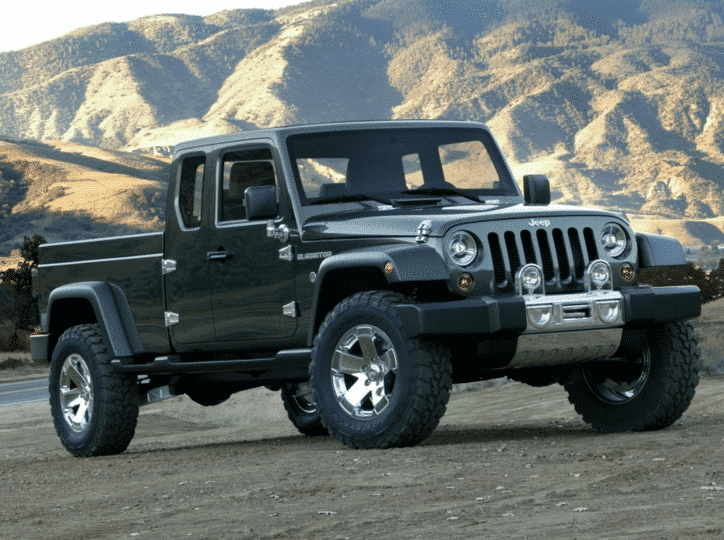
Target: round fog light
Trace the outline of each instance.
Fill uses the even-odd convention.
[[[553,306],[549,304],[539,306],[529,307],[527,311],[528,313],[528,321],[534,326],[538,328],[544,328],[550,324],[553,318]]]
[[[617,301],[602,301],[596,303],[596,309],[598,317],[601,321],[607,324],[612,324],[618,321],[620,314],[620,303]]]

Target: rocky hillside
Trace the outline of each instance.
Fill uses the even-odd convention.
[[[657,232],[661,218],[675,219],[687,243],[724,242],[721,231],[724,200],[724,6],[721,0],[445,0],[316,0],[280,10],[229,10],[206,17],[166,15],[83,28],[56,39],[18,51],[0,54],[0,133],[6,137],[73,142],[113,150],[166,154],[176,142],[205,135],[282,124],[355,119],[406,118],[446,118],[485,121],[496,132],[518,176],[531,171],[550,175],[559,202],[621,208]],[[54,212],[55,192],[47,190],[32,203],[23,198],[31,192],[3,186],[3,192],[13,192],[5,210],[17,218],[42,208]],[[2,164],[3,178],[26,178],[22,170]]]

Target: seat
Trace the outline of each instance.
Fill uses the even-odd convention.
[[[330,198],[342,196],[348,194],[347,186],[343,183],[327,183],[320,186],[318,198]]]
[[[222,221],[235,220],[241,220],[246,218],[246,212],[244,204],[244,195],[247,188],[256,186],[275,185],[275,175],[272,163],[268,161],[250,161],[246,162],[237,162],[232,165],[229,172],[229,188],[223,192],[222,211]]]
[[[353,194],[367,194],[385,192],[400,192],[406,189],[403,164],[400,156],[366,156],[356,156],[348,164],[346,181],[349,192]]]

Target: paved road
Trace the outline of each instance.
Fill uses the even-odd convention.
[[[37,380],[12,383],[0,384],[0,407],[9,405],[42,401],[48,401],[48,386],[47,379],[41,379]]]

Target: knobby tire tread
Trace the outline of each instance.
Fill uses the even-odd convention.
[[[366,449],[414,446],[426,439],[435,429],[445,412],[452,386],[452,372],[451,355],[449,349],[438,343],[406,338],[403,340],[408,358],[416,358],[420,363],[418,367],[421,376],[417,379],[412,398],[412,405],[405,413],[404,418],[394,433],[381,432],[378,436],[363,438],[348,434],[343,427],[339,429],[325,421],[325,417],[322,410],[322,423],[329,433],[348,446],[360,449]],[[394,309],[397,304],[410,302],[402,294],[387,291],[366,291],[347,298],[338,304],[327,316],[320,327],[314,342],[314,350],[318,350],[320,338],[331,324],[345,312],[357,306],[366,307],[374,307],[387,316],[403,337],[404,333],[402,322]],[[314,371],[316,358],[314,353],[310,367],[310,379],[314,387]],[[322,407],[318,401],[317,406]]]
[[[595,403],[595,398],[590,390],[583,388],[586,384],[582,375],[564,384],[570,402],[585,421],[595,429],[602,432],[645,431],[664,429],[679,419],[690,405],[699,381],[700,359],[700,350],[692,321],[687,320],[663,325],[655,333],[658,338],[665,338],[660,345],[661,358],[652,358],[652,362],[666,361],[668,368],[661,375],[656,394],[658,399],[642,400],[639,408],[629,414],[624,422],[615,420],[615,416],[601,413],[609,404]],[[663,358],[668,355],[668,359]]]
[[[85,444],[76,445],[70,444],[61,436],[62,443],[71,454],[78,457],[83,457],[118,454],[126,450],[135,433],[139,409],[139,403],[137,383],[134,376],[120,373],[113,370],[110,363],[112,358],[98,325],[80,325],[68,329],[59,339],[56,350],[68,342],[85,343],[90,351],[93,358],[84,358],[87,363],[94,363],[98,375],[93,379],[94,405],[92,426],[93,430]],[[57,377],[50,377],[51,407],[54,423],[59,434],[66,428],[58,399],[53,399],[60,390],[52,388],[58,384]],[[63,358],[54,359],[53,362],[63,362]],[[58,365],[53,369],[60,370],[62,366]],[[104,400],[98,399],[99,391]]]

